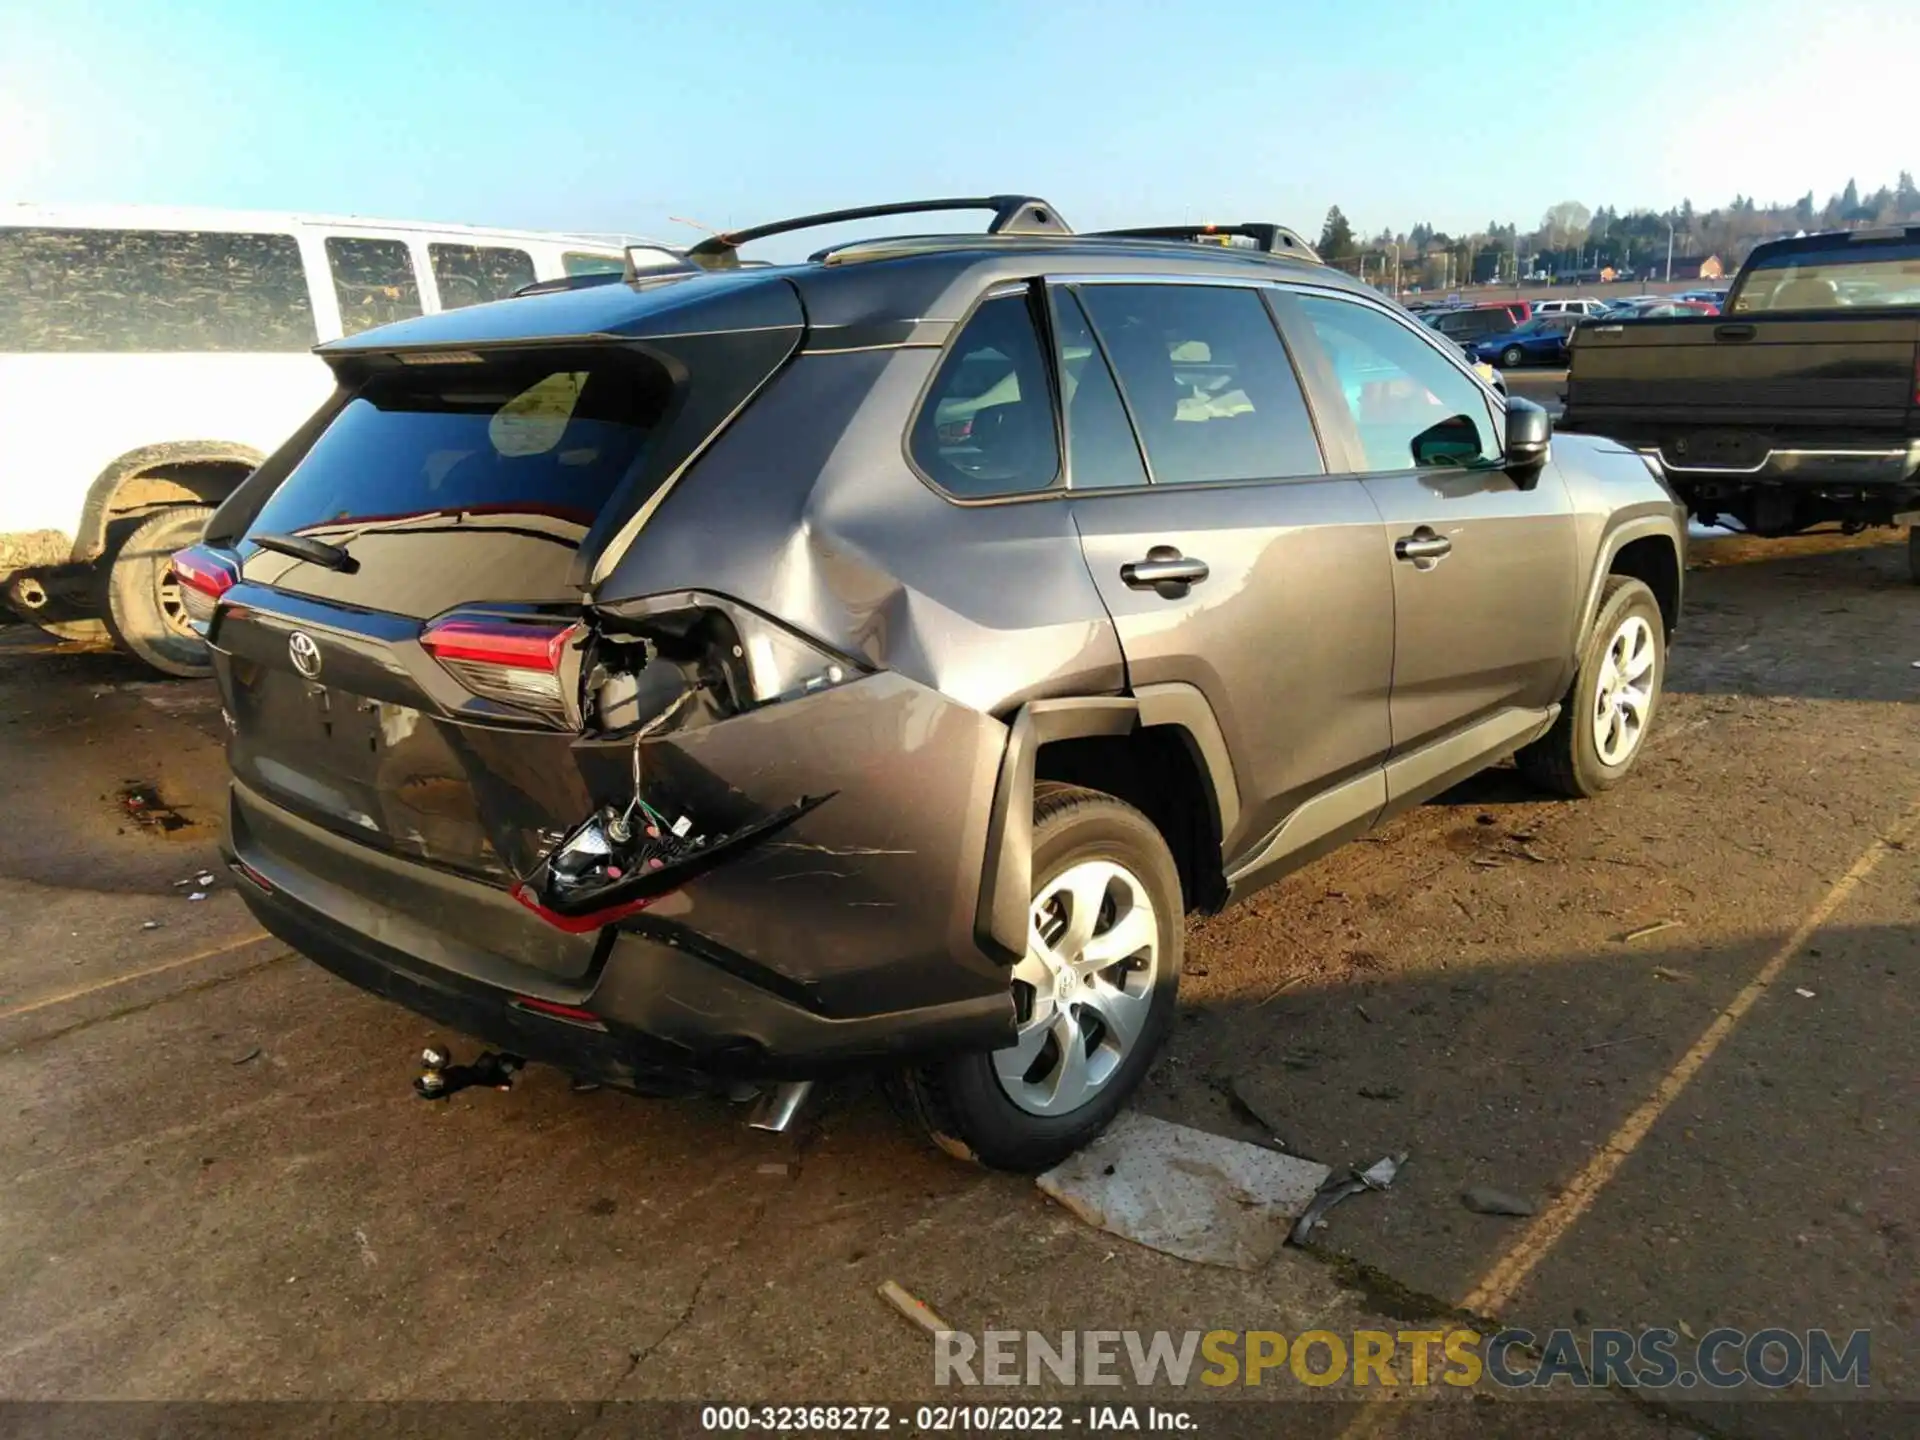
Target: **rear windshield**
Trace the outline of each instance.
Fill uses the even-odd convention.
[[[411,527],[430,517],[520,519],[556,539],[578,541],[640,458],[672,395],[672,385],[659,365],[632,355],[548,356],[533,364],[420,367],[373,380],[349,403],[265,504],[250,528],[255,533],[310,533]]]
[[[1741,279],[1731,307],[1737,314],[1770,310],[1804,310],[1920,304],[1920,239],[1894,242],[1838,243],[1830,248],[1784,252],[1758,259]]]
[[[290,234],[0,227],[0,352],[275,352],[307,350],[316,343],[315,325],[298,243]]]

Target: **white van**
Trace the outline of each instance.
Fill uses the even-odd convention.
[[[501,299],[538,280],[622,270],[625,247],[636,246],[636,262],[676,263],[673,251],[633,237],[572,235],[293,214],[138,207],[0,206],[0,597],[19,615],[68,638],[98,633],[102,623],[117,642],[163,672],[207,674],[205,649],[186,625],[168,557],[196,539],[213,507],[321,405],[332,389],[329,367],[308,352],[318,343],[412,316]]]

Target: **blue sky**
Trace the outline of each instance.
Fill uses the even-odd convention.
[[[1450,230],[1510,219],[1530,225],[1561,198],[1625,208],[1836,192],[1853,175],[1868,190],[1920,165],[1910,104],[1920,28],[1917,0],[1537,0],[1373,0],[1369,3],[924,0],[919,3],[595,3],[591,0],[175,0],[0,0],[0,200],[120,201],[280,208],[693,238],[671,215],[723,226],[806,210],[913,196],[1020,189],[1049,197],[1078,228],[1186,219],[1275,219],[1313,233],[1336,202],[1364,234],[1426,220]]]

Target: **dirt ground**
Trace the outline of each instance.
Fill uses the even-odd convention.
[[[151,681],[114,656],[46,652],[30,631],[0,633],[0,1295],[0,1396],[10,1400],[551,1401],[505,1428],[521,1433],[639,1432],[665,1415],[619,1402],[932,1398],[930,1343],[875,1298],[893,1278],[961,1329],[1420,1329],[1470,1313],[1523,1326],[1871,1330],[1869,1398],[1834,1405],[1800,1387],[1728,1408],[1690,1392],[1557,1404],[1551,1433],[1642,1436],[1912,1434],[1920,1418],[1920,1070],[1914,1052],[1920,912],[1920,598],[1884,537],[1698,544],[1665,706],[1636,776],[1594,803],[1544,803],[1495,770],[1190,932],[1181,1025],[1138,1104],[1156,1115],[1341,1165],[1411,1152],[1397,1183],[1335,1209],[1313,1252],[1287,1250],[1251,1274],[1189,1265],[1089,1229],[1024,1181],[959,1165],[909,1135],[866,1081],[836,1084],[782,1137],[747,1130],[738,1107],[574,1093],[557,1073],[532,1071],[515,1090],[422,1105],[407,1088],[427,1027],[261,938],[223,877],[193,883],[214,858],[222,778],[219,718],[208,686]],[[1521,1400],[1353,1407],[1353,1395],[1284,1386],[1204,1407],[1198,1434],[1513,1434]],[[1534,1220],[1471,1213],[1459,1196],[1489,1185],[1541,1207]]]

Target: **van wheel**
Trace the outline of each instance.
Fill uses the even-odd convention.
[[[1010,974],[1016,1034],[1013,1044],[995,1052],[963,1056],[907,1071],[900,1079],[909,1112],[944,1149],[1001,1169],[1030,1172],[1048,1169],[1090,1141],[1108,1125],[1146,1074],[1173,1023],[1184,936],[1182,893],[1175,864],[1161,833],[1136,809],[1106,794],[1077,787],[1047,786],[1035,797],[1033,834],[1034,887],[1027,952]]]
[[[214,508],[199,504],[162,509],[140,524],[115,553],[108,574],[106,615],[114,640],[151,667],[171,676],[195,678],[211,675],[212,666],[206,643],[190,629],[171,562],[173,553],[198,541]]]
[[[1629,772],[1641,749],[1659,703],[1665,672],[1665,623],[1653,592],[1638,579],[1614,574],[1608,578],[1597,618],[1584,648],[1579,669],[1552,728],[1543,737],[1520,750],[1515,758],[1523,776],[1541,789],[1573,798],[1586,798],[1612,787]]]

